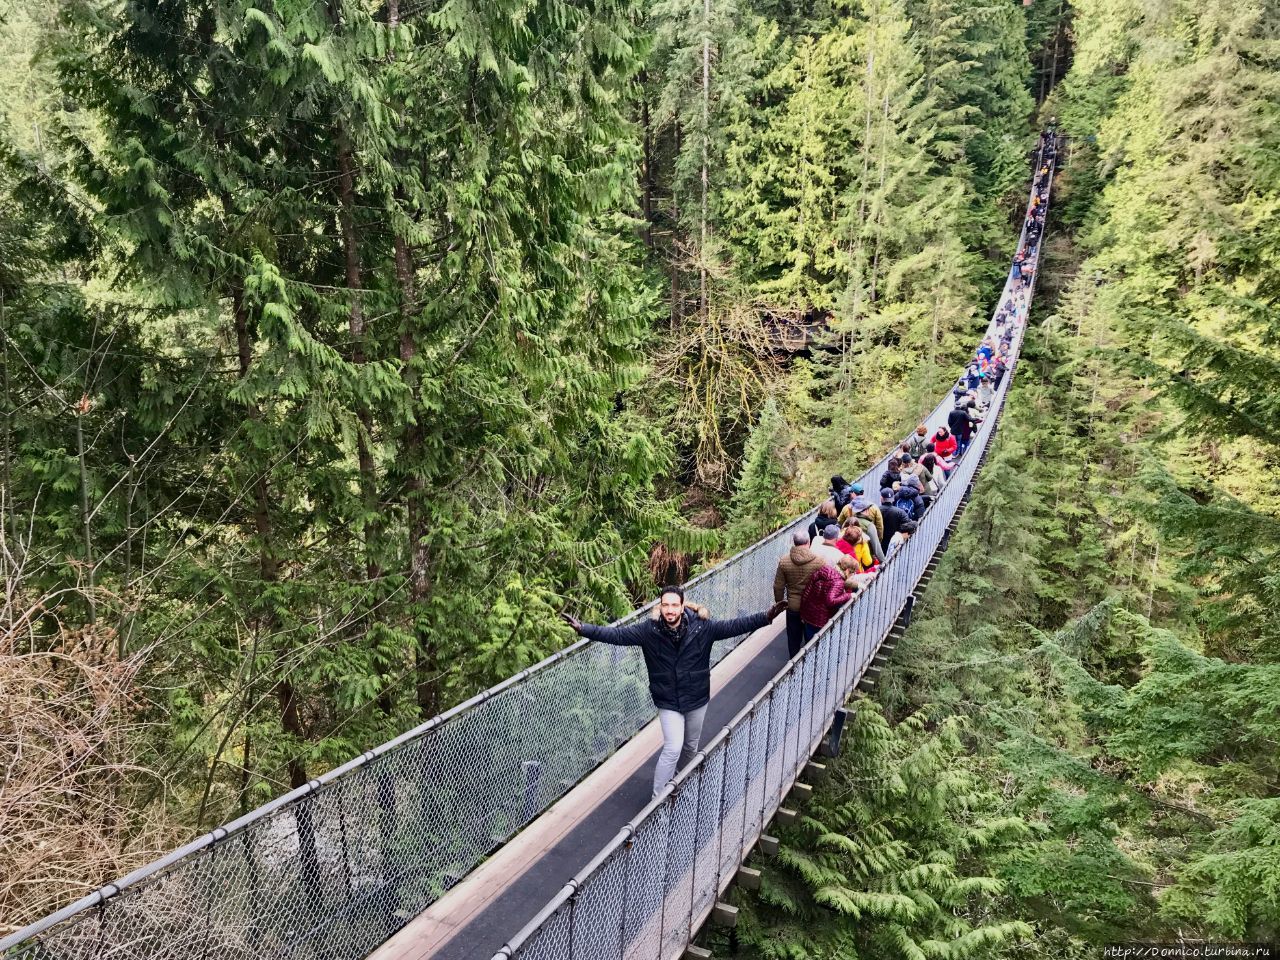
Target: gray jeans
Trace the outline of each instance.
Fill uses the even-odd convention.
[[[681,769],[691,761],[699,748],[707,706],[686,713],[665,709],[658,709],[658,716],[663,735],[664,745],[659,755],[654,776],[653,796],[657,795],[676,774]]]

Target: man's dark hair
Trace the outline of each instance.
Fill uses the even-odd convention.
[[[683,603],[685,596],[683,585],[672,584],[662,587],[660,594],[659,599],[668,594],[674,594],[678,596]]]

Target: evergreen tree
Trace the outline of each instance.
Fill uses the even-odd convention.
[[[782,523],[795,510],[789,495],[789,484],[794,474],[794,443],[791,430],[774,397],[766,401],[747,442],[740,471],[729,510],[730,521],[725,533],[727,544],[732,549],[742,548],[759,539]]]
[[[670,455],[657,430],[614,403],[640,379],[634,360],[651,304],[618,211],[634,179],[619,98],[637,69],[631,10],[614,4],[510,10],[453,3],[409,27],[397,7],[344,2],[268,10],[234,2],[111,5],[89,0],[66,5],[51,45],[59,85],[76,112],[63,114],[57,175],[67,190],[91,196],[101,233],[86,272],[126,285],[133,299],[101,357],[137,341],[163,359],[162,343],[180,335],[190,362],[160,378],[141,370],[111,402],[90,396],[83,419],[56,416],[84,436],[101,435],[91,418],[148,411],[110,473],[95,471],[94,449],[67,463],[65,518],[116,507],[131,513],[124,542],[85,522],[63,527],[82,556],[76,568],[113,585],[123,563],[139,592],[130,631],[174,651],[163,669],[204,678],[200,685],[169,684],[181,762],[197,765],[196,815],[260,799],[352,753],[498,678],[491,650],[445,677],[455,651],[470,648],[494,577],[515,585],[496,624],[519,624],[520,663],[532,662],[564,642],[549,599],[560,591],[581,593],[611,613],[629,609],[647,591],[649,543],[685,529],[652,484]],[[146,472],[125,462],[130,450],[164,453],[169,442],[189,438],[187,477],[166,463],[182,496],[162,496],[154,459]],[[206,615],[183,613],[192,594],[206,598]],[[137,385],[148,375],[162,404]],[[94,136],[81,136],[83,116],[93,117]]]
[[[829,767],[829,781],[815,791],[809,808],[795,826],[783,831],[778,861],[766,863],[760,896],[749,901],[743,930],[753,956],[794,960],[812,957],[974,957],[988,955],[1031,937],[1033,928],[1002,910],[1002,882],[984,873],[991,860],[1029,835],[1028,825],[1017,818],[995,816],[997,797],[964,768],[960,723],[952,718],[934,729],[923,715],[913,715],[892,727],[867,700],[859,700],[846,723],[841,757]]]

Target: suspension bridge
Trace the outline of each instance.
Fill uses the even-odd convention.
[[[790,661],[780,621],[734,644],[719,644],[705,731],[718,731],[657,798],[651,798],[650,771],[661,740],[640,651],[583,641],[314,780],[0,941],[1,960],[165,960],[181,958],[322,958],[334,960],[657,960],[708,955],[691,943],[708,919],[732,924],[735,909],[721,900],[731,883],[754,886],[760,877],[746,862],[777,849],[769,825],[787,820],[824,769],[822,758],[837,754],[847,698],[872,687],[945,550],[996,433],[1016,367],[1037,269],[1014,327],[1010,365],[970,446],[908,541],[867,588],[848,604]],[[811,511],[693,580],[686,596],[720,619],[768,608],[777,560],[815,514]],[[1038,194],[1046,207],[1056,159],[1041,143],[1027,212]],[[934,432],[953,407],[950,393],[922,421]],[[875,492],[888,454],[857,479]],[[998,304],[1005,304],[1023,286],[1011,270]],[[618,622],[648,616],[651,604]]]

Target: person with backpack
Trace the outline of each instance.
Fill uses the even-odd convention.
[[[884,533],[883,520],[879,506],[861,496],[854,501],[854,511],[856,515],[870,521],[874,527],[877,539],[882,543],[884,542]]]
[[[883,527],[883,521],[878,507],[860,495],[841,514],[839,521],[842,528],[846,525],[849,519],[856,519],[862,527],[868,538],[873,555],[883,562],[881,535]]]
[[[816,540],[828,524],[838,523],[839,512],[833,500],[827,500],[820,505],[817,515],[808,528],[809,537],[811,541]]]
[[[922,497],[918,478],[912,475],[904,479],[896,493],[894,505],[903,511],[909,520],[918,520],[923,516],[926,505]]]
[[[920,424],[912,435],[908,437],[905,443],[906,450],[914,458],[918,460],[924,455],[927,438],[928,429],[924,424]]]
[[[926,471],[918,460],[908,453],[904,453],[901,458],[901,463],[900,474],[901,482],[905,483],[908,477],[915,477],[921,481],[921,490],[924,491]]]
[[[831,479],[831,499],[835,506],[837,513],[852,499],[855,494],[850,484],[840,475],[833,475]]]
[[[883,488],[881,492],[881,502],[880,509],[883,519],[885,538],[884,542],[890,542],[894,534],[910,519],[903,510],[894,504],[895,492],[892,488]]]
[[[654,772],[653,791],[655,798],[681,767],[691,761],[698,749],[710,694],[710,659],[712,644],[766,627],[788,604],[778,601],[766,612],[723,620],[712,620],[705,608],[686,602],[683,587],[672,585],[663,588],[658,603],[647,618],[621,627],[584,623],[566,612],[560,615],[581,637],[616,646],[640,646],[648,672],[650,693],[658,712],[664,743]]]

